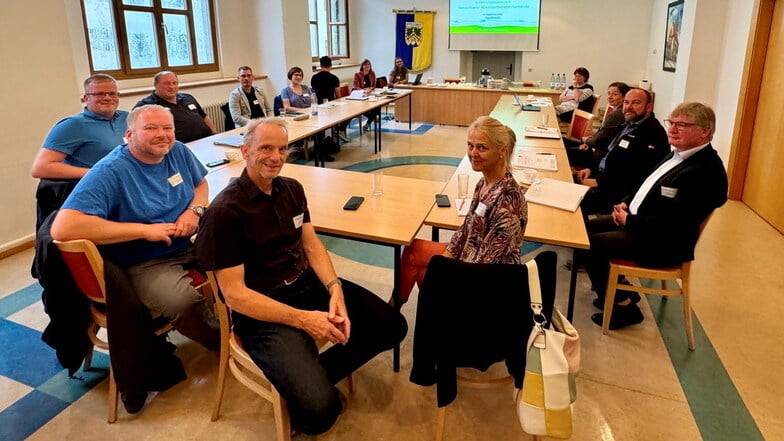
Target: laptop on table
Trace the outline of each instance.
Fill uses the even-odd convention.
[[[414,82],[411,84],[415,86],[421,84],[421,79],[423,75],[423,73],[418,73],[415,78]]]

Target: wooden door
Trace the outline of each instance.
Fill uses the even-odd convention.
[[[742,196],[741,200],[780,231],[784,233],[784,1],[775,1],[773,8],[773,12],[757,106]]]

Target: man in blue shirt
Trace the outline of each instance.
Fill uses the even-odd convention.
[[[41,179],[36,193],[37,205],[36,233],[47,216],[53,211],[58,209],[75,185],[75,181],[83,177],[93,165],[106,155],[116,146],[123,143],[123,136],[126,129],[127,111],[118,110],[119,100],[118,86],[115,79],[108,74],[95,74],[84,80],[84,94],[80,100],[86,105],[81,113],[62,119],[51,129],[33,163],[31,171],[32,177]]]
[[[195,98],[189,94],[179,93],[179,84],[177,75],[170,71],[161,71],[154,76],[154,92],[148,96],[136,103],[135,108],[148,104],[156,104],[168,108],[173,116],[174,120],[176,140],[185,143],[215,134],[217,130],[214,124]]]
[[[186,146],[174,139],[173,117],[168,109],[153,104],[135,108],[128,116],[127,143],[116,148],[81,179],[58,213],[51,228],[51,236],[57,240],[88,239],[98,245],[107,266],[117,267],[127,278],[131,293],[123,293],[126,298],[136,296],[147,308],[162,313],[180,333],[215,351],[220,347],[217,320],[203,297],[191,284],[187,269],[196,267],[189,238],[195,233],[199,219],[208,200],[207,170]],[[110,321],[109,343],[126,329],[113,329]],[[147,391],[142,391],[135,404],[144,403]],[[125,392],[120,388],[127,409],[128,401]],[[140,410],[141,404],[131,407]]]

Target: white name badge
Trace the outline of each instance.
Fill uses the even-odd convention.
[[[618,146],[624,148],[628,148],[629,144],[629,141],[625,139],[624,139],[619,142]]]
[[[308,97],[311,96],[307,93],[303,93],[302,97],[303,96],[304,97]]]
[[[484,203],[480,202],[479,202],[475,210],[475,213],[480,216],[484,216],[487,210],[487,206]]]
[[[196,105],[194,104],[189,104],[188,107],[188,109],[192,110],[196,110]]]
[[[304,214],[305,213],[302,213],[292,218],[294,226],[297,229],[301,228],[303,224]]]
[[[168,181],[172,187],[175,187],[181,184],[182,184],[183,180],[180,174],[181,173],[177,173],[168,178]]]
[[[259,101],[258,100],[254,100],[253,103],[254,105],[258,105],[259,103]]]
[[[677,188],[674,188],[662,186],[661,189],[661,195],[668,198],[674,198],[677,196],[678,190]]]

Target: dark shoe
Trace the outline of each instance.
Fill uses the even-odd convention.
[[[367,122],[363,127],[363,131],[365,131],[366,132],[371,130],[371,123]]]
[[[121,399],[126,410],[130,414],[135,414],[141,411],[146,401],[147,397],[147,392],[133,392],[129,393],[121,393]]]
[[[623,290],[618,290],[619,294],[621,292],[626,293],[626,297],[630,299],[632,304],[638,303],[641,299],[640,295],[636,292]],[[604,309],[604,298],[597,297],[592,303],[597,309],[602,310]],[[616,299],[618,299],[618,293],[616,293]]]
[[[327,154],[325,155],[324,156],[324,161],[327,162],[334,162],[335,160],[336,159],[332,156],[328,154]]]
[[[614,330],[637,324],[642,322],[644,318],[639,308],[636,304],[634,303],[624,306],[615,305],[609,325],[609,329]],[[591,316],[592,321],[599,326],[602,326],[603,320],[603,313],[596,313]]]

